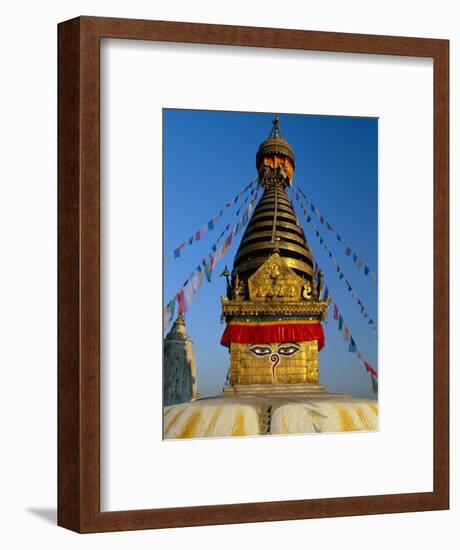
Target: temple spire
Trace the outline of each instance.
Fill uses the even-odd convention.
[[[272,124],[273,124],[272,129],[269,135],[269,138],[278,138],[280,137],[284,139],[282,134],[281,131],[280,123],[280,119],[278,114],[275,114],[275,118],[273,119]]]

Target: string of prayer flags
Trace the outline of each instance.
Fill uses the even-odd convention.
[[[368,323],[369,328],[377,335],[377,328],[374,321],[371,317],[360,298],[356,295],[351,284],[345,275],[337,261],[315,225],[310,216],[308,216],[307,221],[313,230],[315,235],[319,240],[320,244],[333,264],[338,275],[339,280],[343,280],[352,297],[358,305],[362,315],[365,319],[369,318],[371,322]],[[319,269],[318,263],[315,260],[314,269],[315,273],[317,273]]]
[[[218,240],[212,245],[208,260],[204,257],[201,262],[189,276],[183,284],[181,289],[177,292],[175,296],[164,308],[164,328],[166,329],[168,324],[172,322],[174,316],[176,301],[178,306],[178,314],[185,313],[188,309],[192,302],[193,296],[201,286],[204,276],[206,276],[207,281],[211,283],[212,273],[214,268],[217,263],[227,252],[233,241],[234,237],[241,228],[246,224],[250,214],[258,197],[258,190],[248,206],[242,217],[225,239],[222,245],[218,249],[217,247],[220,241],[230,227],[229,223],[221,234]]]
[[[365,359],[358,349],[356,342],[352,335],[349,327],[346,323],[329,289],[327,294],[328,298],[328,306],[333,306],[333,318],[338,324],[338,329],[342,334],[343,340],[349,342],[348,351],[352,353],[356,353],[359,360],[368,372],[370,373],[373,392],[376,394],[378,393],[378,373]],[[327,285],[324,289],[328,289]]]
[[[175,260],[180,257],[184,248],[193,244],[193,242],[200,241],[205,235],[209,231],[213,230],[224,213],[225,208],[232,208],[248,190],[252,188],[257,181],[257,177],[250,181],[240,193],[238,193],[232,201],[226,203],[224,209],[222,209],[217,213],[205,224],[192,235],[189,239],[185,241],[175,249],[171,253],[164,257],[164,261],[169,260],[172,256]],[[245,199],[244,204],[246,204],[250,196],[254,195],[254,188],[251,192]],[[239,216],[239,210],[237,214]]]
[[[349,342],[348,351],[352,353],[356,353],[359,360],[371,376],[372,389],[377,395],[378,391],[378,373],[365,359],[357,347],[356,342],[352,335],[350,330],[339,310],[337,304],[332,300],[332,296],[330,296],[329,303],[334,305],[334,319],[338,321],[338,329],[342,334],[343,340]]]
[[[337,239],[344,247],[345,256],[351,256],[358,270],[360,270],[364,265],[364,274],[370,278],[372,282],[377,282],[377,277],[363,261],[359,259],[357,255],[352,248],[336,231],[332,225],[328,222],[302,190],[295,182],[293,185],[294,193],[305,215],[307,215],[308,206],[309,204],[310,209],[318,218],[321,224],[325,224],[328,230],[329,231],[335,233]],[[305,204],[302,200],[299,195],[299,191],[305,200]],[[309,222],[311,218],[309,215],[306,220]]]

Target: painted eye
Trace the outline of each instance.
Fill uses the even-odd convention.
[[[281,347],[277,350],[279,354],[285,356],[289,356],[293,355],[299,351],[300,351],[300,348],[296,346],[292,345],[287,345],[289,346]]]
[[[271,348],[267,346],[254,346],[248,349],[253,354],[259,357],[261,357],[267,355],[271,353]]]

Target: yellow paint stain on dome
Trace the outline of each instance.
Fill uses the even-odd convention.
[[[235,415],[235,419],[232,431],[232,436],[241,436],[245,435],[244,430],[244,416],[240,409],[238,409]]]
[[[285,411],[282,411],[280,421],[281,433],[286,434],[287,434],[291,433],[287,423],[286,420]]]
[[[181,433],[176,437],[181,438],[191,438],[197,435],[197,429],[200,423],[202,416],[201,410],[199,411],[190,415],[190,416]]]
[[[345,408],[346,407],[337,407],[337,410],[340,418],[341,424],[341,431],[347,432],[348,431],[356,431],[357,429],[350,414],[349,413]]]
[[[377,416],[378,412],[378,403],[373,403],[369,404],[370,407]]]
[[[175,424],[184,411],[181,407],[173,416],[173,417],[169,423],[164,427],[164,434],[168,433]],[[172,416],[169,413],[168,418],[169,420],[169,416]],[[168,412],[171,413],[171,411]]]
[[[354,412],[356,413],[362,424],[362,429],[365,430],[371,430],[375,428],[369,423],[368,419],[359,406],[355,406],[354,408]]]
[[[215,435],[215,428],[218,420],[220,416],[223,411],[223,407],[221,406],[215,409],[207,427],[205,432],[204,437],[207,437]]]

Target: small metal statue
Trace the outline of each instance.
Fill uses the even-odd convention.
[[[226,281],[226,290],[227,298],[231,299],[231,290],[230,277],[230,273],[227,267],[227,265],[225,265],[225,267],[223,271],[220,276],[223,277],[225,277]]]
[[[233,294],[233,298],[237,300],[241,298],[244,294],[245,287],[243,281],[240,281],[238,274],[236,274],[234,279]]]
[[[318,298],[319,300],[322,294],[324,283],[324,276],[322,270],[319,270],[317,276],[317,288]]]

